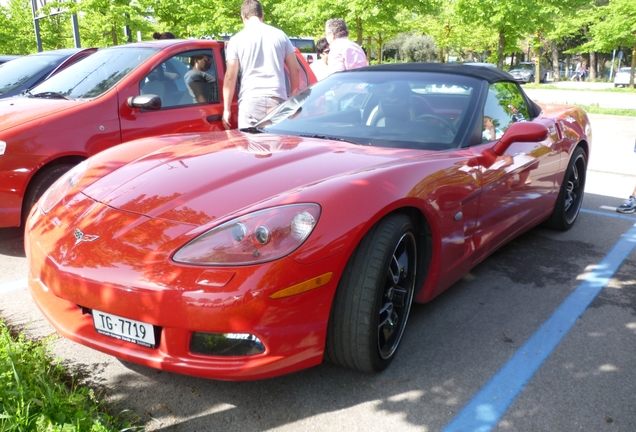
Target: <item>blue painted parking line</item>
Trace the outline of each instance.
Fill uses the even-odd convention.
[[[24,279],[20,279],[8,282],[0,283],[0,295],[1,295],[27,288],[28,286],[27,278],[22,278]]]
[[[636,246],[636,224],[626,232],[605,257],[553,314],[535,333],[469,402],[455,418],[444,428],[442,432],[486,432],[494,427],[529,381],[543,363],[620,267],[622,263],[632,252]]]
[[[579,211],[582,213],[586,213],[598,215],[605,216],[627,220],[634,222],[636,219],[636,214],[633,215],[623,214],[615,212],[606,212],[594,210],[582,209]]]

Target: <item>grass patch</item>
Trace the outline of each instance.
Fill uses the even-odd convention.
[[[629,116],[636,117],[636,109],[630,109],[608,108],[603,108],[598,105],[600,104],[583,105],[585,104],[572,104],[582,108],[589,114],[604,114],[608,115]]]
[[[126,411],[114,416],[97,393],[92,389],[80,385],[59,362],[51,359],[49,350],[50,338],[40,341],[27,340],[26,336],[11,331],[4,322],[0,321],[0,430],[4,431],[93,432],[130,431],[138,428],[132,427]]]
[[[583,86],[578,88],[559,86],[552,84],[543,84],[527,83],[523,84],[523,88],[532,89],[552,90],[569,91],[601,92],[620,93],[636,94],[636,90],[628,87],[620,87],[598,88],[590,88]]]

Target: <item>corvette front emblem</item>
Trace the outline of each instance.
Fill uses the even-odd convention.
[[[81,231],[79,229],[75,229],[74,233],[74,237],[76,238],[75,246],[81,242],[92,242],[98,239],[100,237],[96,235],[86,235]]]

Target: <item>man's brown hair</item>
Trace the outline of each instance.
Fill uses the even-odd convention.
[[[257,0],[244,0],[241,7],[241,17],[244,19],[248,19],[253,16],[263,19],[263,12],[261,3]]]

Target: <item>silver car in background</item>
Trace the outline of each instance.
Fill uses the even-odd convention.
[[[630,79],[631,67],[621,67],[616,73],[614,79],[614,87],[620,87],[618,86],[627,87],[630,83]],[[634,80],[636,83],[636,72],[634,75]]]

